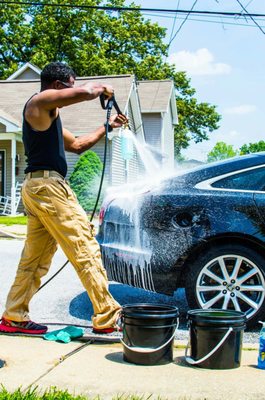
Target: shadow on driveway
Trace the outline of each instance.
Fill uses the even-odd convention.
[[[184,330],[186,327],[186,315],[188,308],[185,296],[185,292],[183,288],[174,293],[174,296],[168,296],[151,292],[141,289],[131,287],[126,285],[111,283],[109,286],[110,291],[114,298],[122,305],[129,304],[146,303],[166,305],[170,305],[178,307],[180,314],[180,327]],[[83,292],[71,300],[69,307],[69,312],[71,316],[81,319],[91,318],[93,311],[91,302],[86,292]]]

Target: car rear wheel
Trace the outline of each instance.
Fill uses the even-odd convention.
[[[254,251],[240,245],[225,245],[212,248],[204,253],[199,255],[195,262],[189,267],[189,272],[186,279],[186,295],[190,308],[198,308],[207,309],[212,308],[242,311],[246,313],[248,327],[256,325],[259,320],[264,318],[265,314],[265,259]]]

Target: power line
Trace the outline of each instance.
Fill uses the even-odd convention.
[[[253,17],[248,11],[242,4],[240,1],[241,0],[236,0],[237,2],[247,14],[258,28],[259,28],[262,33],[265,34],[265,32],[261,27],[256,21]]]
[[[174,19],[171,31],[169,42],[168,46],[170,46],[171,40],[171,39],[173,35],[174,30],[177,18],[177,12],[174,17]],[[179,8],[180,0],[178,0],[177,9]]]
[[[198,0],[195,0],[189,12],[186,17],[183,21],[174,35],[171,39],[169,43],[169,46],[178,34],[182,28],[184,24],[185,24],[194,8]]]
[[[190,17],[189,20],[192,21],[196,22],[209,23],[222,25],[239,26],[252,28],[256,28],[256,25],[251,24],[247,23],[232,22],[216,20],[204,19],[200,19],[192,17]],[[157,15],[155,14],[143,13],[143,15],[147,16],[154,17]],[[163,18],[173,19],[175,17],[171,16],[163,15]],[[183,17],[179,17],[179,19],[183,20],[185,18]],[[232,18],[225,17],[229,20],[229,19],[232,20]]]
[[[249,17],[257,17],[264,18],[265,14],[256,13],[252,13],[246,12],[247,13],[237,12],[214,11],[198,10],[188,10],[178,9],[180,10],[172,9],[149,8],[133,7],[127,7],[105,6],[97,6],[74,4],[62,4],[58,3],[38,2],[14,1],[6,1],[0,0],[0,4],[5,5],[16,5],[35,6],[39,6],[71,8],[88,9],[93,9],[109,11],[115,11],[119,12],[124,11],[131,11],[152,12],[159,13],[163,12],[168,13],[172,13],[189,14],[200,15],[200,14],[213,16],[214,15],[230,16]]]

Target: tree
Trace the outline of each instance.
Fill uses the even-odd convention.
[[[224,142],[217,142],[213,149],[209,152],[207,157],[207,161],[210,162],[221,160],[222,160],[236,156],[238,153],[238,151],[233,149],[233,145],[229,145]]]
[[[138,80],[149,79],[172,79],[178,92],[176,98],[178,110],[179,123],[175,131],[175,144],[176,156],[180,155],[181,149],[188,147],[191,138],[196,142],[208,139],[208,134],[217,128],[220,117],[216,111],[216,107],[207,103],[199,103],[195,97],[196,90],[190,87],[190,81],[186,76],[185,72],[176,72],[173,66],[163,61],[167,54],[168,46],[162,42],[166,34],[166,29],[142,16],[140,9],[128,12],[122,11],[118,12],[55,6],[51,7],[43,5],[11,5],[2,4],[0,10],[0,78],[5,79],[27,60],[41,68],[47,63],[53,61],[61,61],[69,63],[75,70],[78,76],[85,76],[115,74],[134,74]],[[124,6],[125,0],[108,0],[105,6]],[[99,5],[101,0],[88,0],[85,5]],[[60,0],[49,0],[49,4],[59,4]],[[83,0],[75,0],[75,5],[84,4]],[[66,3],[62,0],[61,5]]]
[[[253,153],[258,152],[265,151],[265,141],[261,141],[263,140],[260,141],[255,143],[244,144],[240,149],[240,153],[241,155]]]
[[[82,155],[77,162],[71,175],[69,179],[70,185],[76,194],[80,204],[81,204],[85,211],[92,211],[94,207],[97,196],[98,187],[102,169],[102,162],[95,152],[89,150]]]

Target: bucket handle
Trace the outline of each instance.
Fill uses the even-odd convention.
[[[233,329],[231,326],[226,333],[217,345],[206,355],[200,359],[199,360],[195,360],[189,356],[187,355],[188,351],[188,349],[190,346],[190,340],[188,343],[185,350],[185,359],[189,364],[194,365],[198,364],[206,360],[214,354],[222,345],[228,337],[233,330]]]
[[[139,349],[138,351],[138,347],[131,347],[126,344],[123,340],[122,337],[120,340],[123,346],[127,348],[129,350],[139,353],[152,353],[160,350],[167,346],[175,336],[177,330],[179,326],[179,321],[178,319],[176,326],[176,327],[172,335],[168,341],[167,339],[167,342],[158,347],[153,349],[154,348],[146,348],[145,347],[145,351],[142,351],[143,348],[142,347],[140,351]]]

